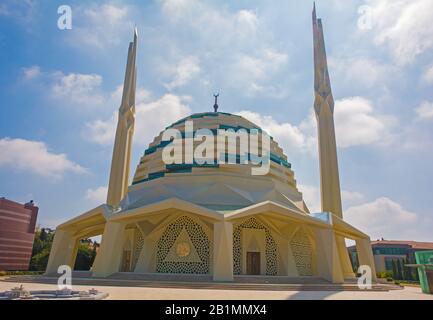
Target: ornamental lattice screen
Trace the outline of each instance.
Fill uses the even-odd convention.
[[[310,240],[307,235],[304,229],[300,228],[295,234],[290,242],[292,252],[295,262],[298,273],[301,276],[313,276],[312,267],[312,246]]]
[[[237,275],[241,274],[241,255],[242,251],[241,234],[241,228],[260,229],[265,229],[265,238],[266,242],[265,244],[266,266],[266,275],[278,275],[278,252],[276,243],[271,234],[270,230],[255,218],[250,218],[235,228],[233,234],[233,272]]]
[[[188,216],[182,216],[167,226],[167,227],[158,241],[157,245],[156,266],[156,272],[161,273],[173,273],[196,274],[206,274],[210,273],[210,242],[201,225],[196,222]],[[189,261],[188,255],[184,257],[180,256],[176,257],[176,261],[168,261],[166,259],[180,234],[185,229],[193,247],[190,251],[194,251],[198,254],[199,261]]]
[[[131,271],[134,271],[136,266],[141,252],[143,248],[144,243],[144,239],[141,231],[137,229],[135,231],[135,238],[136,240],[134,245],[133,254],[133,259],[132,264]]]

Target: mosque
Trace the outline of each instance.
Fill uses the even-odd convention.
[[[136,168],[133,180],[129,182],[132,141],[134,132],[135,111],[137,31],[129,47],[122,99],[119,113],[106,203],[57,226],[46,272],[53,275],[61,265],[74,266],[80,239],[102,235],[102,242],[91,270],[92,277],[108,277],[113,274],[126,273],[153,275],[206,276],[215,281],[235,281],[240,276],[284,277],[301,279],[320,278],[331,283],[341,283],[355,277],[344,239],[355,240],[360,264],[370,266],[375,282],[375,270],[369,236],[344,221],[342,209],[333,115],[334,104],[328,71],[322,24],[313,10],[315,112],[318,126],[321,198],[322,212],[314,213],[310,212],[297,185],[293,169],[282,149],[274,139],[270,138],[269,153],[269,170],[264,175],[251,175],[252,163],[221,163],[177,162],[168,164],[163,160],[164,148],[174,141],[163,140],[166,130],[178,129],[185,145],[192,137],[184,133],[185,123],[192,120],[195,128],[211,130],[227,129],[263,132],[260,127],[240,116],[218,111],[217,95],[213,112],[195,113],[165,128],[149,145]]]

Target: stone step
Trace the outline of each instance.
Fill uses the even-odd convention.
[[[247,290],[292,291],[364,291],[356,285],[352,283],[342,284],[281,284],[249,283],[240,283],[236,282],[230,283],[208,282],[185,282],[163,281],[157,281],[126,279],[92,278],[79,278],[73,278],[73,285],[106,286],[120,286],[143,287],[168,288],[197,289],[222,290]],[[41,283],[56,284],[58,278],[39,276],[15,276],[2,281],[25,283]],[[367,291],[387,291],[391,290],[402,289],[402,287],[393,285],[375,284]]]

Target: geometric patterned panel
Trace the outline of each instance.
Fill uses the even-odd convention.
[[[290,243],[291,248],[296,265],[299,276],[313,276],[312,269],[312,246],[310,241],[306,233],[303,228],[300,228],[293,237]]]
[[[184,227],[164,260],[164,262],[201,262],[197,252],[185,228]]]
[[[254,217],[247,220],[235,228],[233,232],[233,264],[234,274],[238,275],[241,274],[241,254],[242,250],[241,235],[241,228],[260,229],[265,231],[265,238],[266,242],[265,244],[266,266],[266,275],[278,275],[278,252],[276,243],[271,234],[270,230],[257,220]]]
[[[144,239],[142,233],[139,229],[136,229],[135,231],[136,237],[136,241],[134,245],[133,258],[131,270],[134,271],[140,255],[142,249],[144,245]]]
[[[157,243],[156,268],[156,272],[161,273],[173,273],[196,274],[210,274],[210,242],[206,234],[203,230],[200,224],[197,223],[192,219],[187,216],[181,216],[172,223],[168,225]],[[182,232],[182,230],[185,230],[190,240],[181,242],[180,250],[175,250],[178,255],[178,261],[167,261],[167,257],[172,251],[177,240]],[[199,260],[189,261],[190,252],[195,252],[198,256]],[[191,248],[187,248],[186,244],[190,241]],[[172,260],[170,256],[168,260]]]

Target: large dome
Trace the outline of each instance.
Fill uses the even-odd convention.
[[[194,132],[199,129],[211,129],[214,133],[218,129],[225,129],[244,130],[256,129],[260,132],[261,128],[240,116],[227,113],[215,112],[194,114],[178,121],[168,127],[157,136],[145,151],[136,170],[133,182],[129,189],[128,194],[121,205],[122,209],[131,209],[168,199],[175,198],[193,203],[222,213],[246,207],[266,201],[272,201],[305,212],[309,212],[302,199],[302,195],[297,189],[293,171],[278,143],[271,138],[270,147],[270,171],[265,175],[251,175],[251,164],[208,164],[202,165],[195,163],[190,165],[186,164],[165,164],[162,159],[162,150],[168,143],[162,140],[163,134],[167,129],[176,129],[183,133],[185,132],[185,123],[189,120],[193,121]]]

